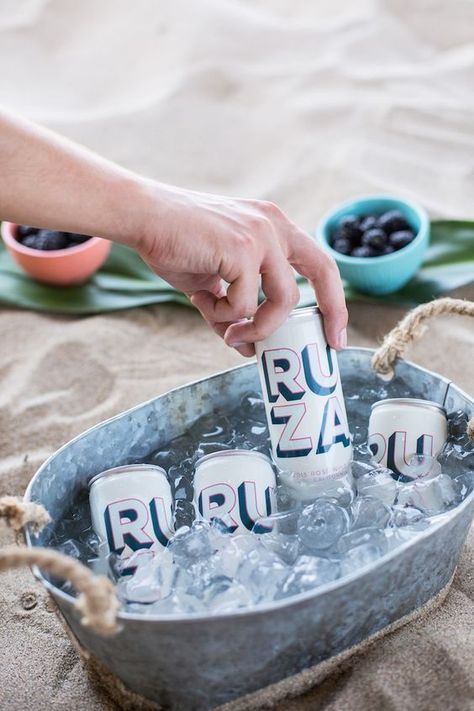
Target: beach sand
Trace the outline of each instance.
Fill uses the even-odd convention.
[[[385,191],[420,200],[434,216],[472,217],[473,167],[474,4],[465,2],[405,1],[254,0],[148,1],[0,0],[0,93],[3,103],[151,177],[199,189],[275,200],[303,227],[312,228],[327,207],[356,194]],[[49,316],[5,309],[0,310],[0,494],[22,494],[38,466],[64,442],[97,422],[173,387],[243,361],[205,328],[198,315],[185,307],[161,306],[81,319]],[[457,711],[474,708],[474,541],[471,535],[446,602],[431,614],[393,633],[332,671],[310,692],[274,706],[280,711],[335,710]],[[9,711],[42,711],[48,709],[115,709],[119,707],[87,671],[60,624],[43,589],[27,570],[0,576],[0,708]],[[410,350],[409,359],[445,375],[471,393],[474,389],[472,366],[473,324],[451,316],[435,322],[424,339]],[[349,345],[375,345],[403,314],[404,310],[358,303],[350,306]],[[0,545],[14,540],[11,533],[1,528]],[[474,289],[466,288],[459,295],[474,299]]]

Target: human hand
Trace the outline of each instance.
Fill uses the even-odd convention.
[[[309,280],[315,291],[319,307],[323,315],[325,332],[329,344],[338,350],[346,346],[347,312],[341,280],[334,260],[305,233],[292,223],[278,207],[268,202],[225,197],[190,191],[149,182],[145,189],[147,197],[140,231],[135,246],[143,258],[157,274],[188,296],[212,328],[230,345],[246,356],[254,355],[254,342],[264,339],[282,324],[300,298],[293,269]],[[265,296],[263,303],[257,304],[260,282]]]
[[[253,355],[255,342],[265,338],[281,325],[299,298],[293,268],[310,281],[315,290],[329,344],[337,349],[345,346],[347,317],[342,284],[334,261],[272,203],[224,197],[181,189],[144,179],[37,125],[0,110],[0,214],[3,219],[34,226],[98,236],[124,243],[136,249],[155,272],[188,296],[214,330],[244,355]],[[257,305],[260,282],[265,296],[264,303]],[[29,157],[25,170],[25,153]]]

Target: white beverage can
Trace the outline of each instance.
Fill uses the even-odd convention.
[[[194,499],[196,508],[201,517],[209,521],[218,520],[222,522],[229,533],[247,533],[253,530],[259,534],[271,530],[263,526],[258,530],[259,526],[255,527],[256,522],[263,517],[269,516],[276,511],[276,478],[270,459],[262,453],[246,450],[235,449],[211,453],[202,457],[196,462],[194,480]]]
[[[447,421],[445,409],[438,403],[420,399],[400,398],[377,401],[372,405],[369,423],[368,442],[375,461],[388,468],[403,482],[413,479],[413,467],[410,476],[409,463],[414,455],[423,455],[429,457],[437,457],[447,441]],[[418,465],[416,477],[427,473],[420,470]]]
[[[255,344],[259,371],[272,445],[273,457],[284,478],[290,486],[316,485],[324,480],[343,477],[348,471],[352,456],[352,447],[336,354],[329,346],[325,338],[321,314],[317,306],[293,310],[283,325],[268,338]]]
[[[107,542],[110,553],[116,553],[121,559],[126,559],[138,551],[148,551],[155,552],[165,547],[173,534],[172,515],[173,503],[171,490],[164,468],[147,464],[119,466],[102,472],[91,479],[89,496],[93,528],[102,542]]]

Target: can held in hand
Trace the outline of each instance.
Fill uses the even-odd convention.
[[[409,466],[410,460],[414,455],[423,455],[428,458],[438,456],[447,441],[447,421],[445,409],[435,402],[419,399],[400,398],[377,401],[372,405],[368,435],[368,443],[376,462],[389,468],[398,480],[409,481],[414,475],[418,477],[428,473],[417,470],[415,475],[414,468]]]
[[[294,310],[283,325],[268,338],[255,344],[266,412],[275,462],[283,472],[282,476],[291,487],[314,484],[325,479],[339,478],[347,472],[352,456],[352,447],[336,355],[335,351],[329,347],[325,338],[321,314],[317,306]]]
[[[173,534],[172,517],[173,499],[165,470],[156,466],[143,464],[116,467],[100,473],[91,479],[89,496],[93,528],[101,541],[107,542],[109,550],[124,559],[141,550],[154,552],[165,547]]]
[[[262,453],[237,449],[211,453],[202,457],[196,462],[194,480],[194,501],[199,514],[208,521],[217,520],[221,521],[229,533],[237,532],[242,533],[249,532],[264,533],[271,529],[261,526],[259,530],[255,527],[257,520],[276,512],[276,478],[270,459]]]

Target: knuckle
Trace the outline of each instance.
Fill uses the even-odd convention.
[[[243,299],[233,305],[232,310],[232,315],[234,319],[243,319],[251,316],[256,312],[257,305],[253,303],[250,299]]]
[[[254,215],[249,218],[249,226],[252,233],[260,235],[264,233],[270,229],[271,225],[269,219],[263,215]]]
[[[270,201],[262,201],[259,205],[263,213],[271,218],[281,217],[282,212],[278,206],[274,203]]]
[[[268,329],[260,325],[254,327],[253,337],[255,341],[260,341],[265,339],[269,334]]]
[[[237,245],[242,248],[248,248],[254,245],[254,238],[251,231],[242,231],[237,237]]]

